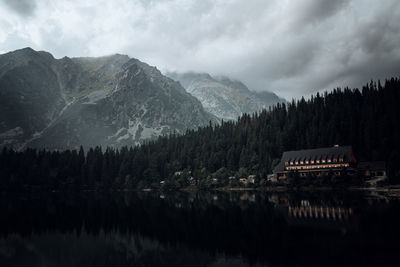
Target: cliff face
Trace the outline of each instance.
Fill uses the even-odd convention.
[[[29,146],[57,149],[75,148],[81,145],[85,147],[100,145],[116,146],[137,144],[146,139],[173,132],[181,133],[190,128],[195,128],[207,124],[210,120],[215,122],[216,118],[204,110],[200,102],[184,90],[180,84],[162,75],[156,68],[124,55],[117,55],[95,58],[68,58],[56,59],[49,53],[35,51],[29,48],[0,55],[0,144],[19,148]]]
[[[251,91],[241,81],[232,80],[227,77],[213,77],[206,73],[192,73],[169,73],[166,75],[180,82],[185,89],[199,100],[207,111],[211,113],[217,117],[222,119],[233,120],[237,119],[243,113],[251,113],[259,111],[264,108],[267,108],[277,103],[286,102],[284,99],[280,98],[275,94],[267,91],[259,92]]]

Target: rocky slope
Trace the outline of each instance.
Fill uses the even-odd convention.
[[[88,147],[97,145],[116,146],[137,144],[146,139],[173,132],[181,133],[190,128],[194,128],[216,121],[215,117],[205,111],[198,100],[186,92],[179,83],[162,75],[156,68],[124,55],[117,55],[95,58],[68,58],[56,59],[48,53],[27,48],[0,55],[0,146],[27,147],[45,147],[53,149],[75,148],[81,145]]]
[[[275,93],[265,91],[259,92],[250,91],[242,82],[233,80],[226,77],[213,77],[206,73],[173,73],[175,72],[165,74],[169,77],[180,82],[187,91],[198,99],[199,99],[205,109],[217,117],[222,119],[233,120],[237,119],[242,113],[252,113],[268,107],[280,102],[285,102],[285,100],[278,97]]]

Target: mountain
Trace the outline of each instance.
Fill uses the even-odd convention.
[[[0,55],[0,146],[25,147],[45,147],[53,149],[75,148],[81,145],[87,147],[99,145],[108,146],[116,146],[138,144],[143,140],[174,132],[182,134],[185,130],[218,121],[215,117],[205,111],[199,101],[188,93],[179,83],[162,75],[160,71],[136,59],[120,54],[95,58],[68,58],[56,59],[49,53],[26,48]]]
[[[280,102],[286,102],[284,99],[280,98],[274,93],[266,91],[260,92],[250,91],[242,82],[230,79],[224,76],[214,77],[206,73],[195,73],[191,72],[185,73],[180,73],[173,72],[165,74],[169,77],[180,82],[185,89],[202,103],[205,110],[209,112],[217,117],[222,119],[235,120],[243,113],[251,113],[256,112]]]
[[[59,151],[35,153],[31,150],[17,152],[7,149],[0,151],[0,178],[0,190],[19,191],[40,186],[44,189],[57,190],[64,189],[130,189],[157,188],[161,186],[166,189],[185,188],[193,183],[200,188],[210,188],[240,185],[240,181],[228,179],[233,175],[237,178],[258,175],[259,186],[264,186],[267,177],[279,163],[284,152],[325,147],[331,147],[335,144],[351,145],[356,159],[360,162],[369,161],[385,161],[390,184],[400,184],[400,144],[398,140],[400,135],[400,78],[392,78],[381,84],[372,82],[361,89],[337,88],[332,91],[314,95],[307,100],[303,98],[284,105],[280,104],[254,115],[245,114],[235,121],[225,121],[214,127],[200,127],[195,131],[188,131],[184,134],[164,136],[153,142],[145,143],[132,149],[123,149],[119,154],[112,150],[101,151],[100,149],[89,150],[85,157],[83,152]],[[332,171],[329,175],[316,178],[302,177],[302,181],[296,182],[296,173],[292,173],[288,178],[289,183],[294,181],[296,185],[329,186],[344,186],[364,181],[356,172],[350,177],[336,177]]]

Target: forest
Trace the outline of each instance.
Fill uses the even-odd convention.
[[[229,177],[246,177],[251,174],[257,176],[257,184],[263,184],[266,177],[278,162],[284,151],[332,146],[336,144],[353,146],[358,161],[385,160],[390,181],[397,183],[400,172],[400,140],[400,78],[391,78],[381,83],[372,81],[360,89],[338,88],[323,94],[318,93],[307,99],[302,98],[288,103],[283,103],[254,114],[244,114],[235,121],[224,121],[219,124],[186,131],[183,135],[174,134],[160,137],[135,147],[110,148],[94,147],[85,152],[82,147],[76,150],[52,151],[28,148],[22,151],[3,148],[0,154],[0,190],[7,191],[38,188],[52,190],[74,189],[79,190],[95,190],[157,188],[179,188],[188,186],[194,183],[199,188],[228,185]]]

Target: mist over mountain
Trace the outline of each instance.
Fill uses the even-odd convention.
[[[166,74],[169,77],[180,82],[187,91],[198,99],[199,99],[206,111],[207,111],[219,118],[227,120],[235,120],[241,115],[245,113],[253,113],[278,103],[286,102],[287,101],[279,97],[274,93],[266,91],[258,92],[250,91],[248,87],[240,81],[234,80],[224,76],[218,76],[214,77],[206,73],[196,73],[192,72],[182,73],[171,72]]]
[[[115,55],[93,58],[67,58],[56,59],[49,53],[26,48],[0,55],[0,147],[5,145],[17,148],[26,147],[45,147],[53,149],[75,148],[81,145],[88,147],[97,145],[108,146],[116,146],[137,144],[146,139],[173,132],[182,133],[187,129],[198,127],[218,120],[205,111],[197,99],[185,91],[179,83],[162,75],[158,69],[126,55]]]

